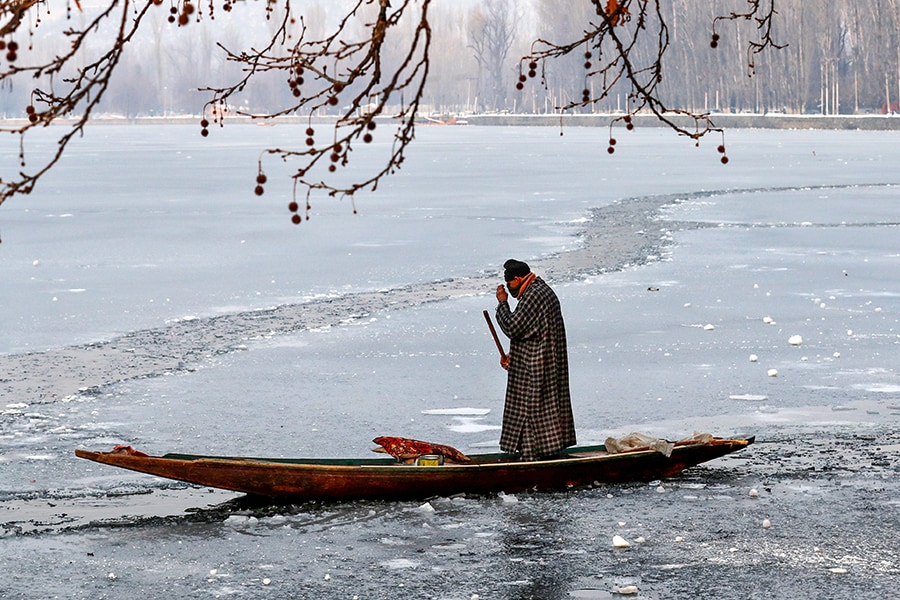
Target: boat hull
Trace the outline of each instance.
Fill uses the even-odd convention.
[[[472,464],[445,464],[438,466],[420,466],[403,464],[390,459],[277,459],[183,455],[148,456],[137,453],[75,450],[78,457],[109,465],[171,479],[283,501],[325,500],[334,501],[369,499],[411,499],[460,494],[514,493],[529,490],[557,490],[601,483],[647,481],[671,477],[691,467],[744,448],[753,442],[751,438],[715,439],[701,443],[677,443],[670,457],[649,449],[610,454],[601,446],[569,449],[562,458],[535,462],[513,461],[506,455],[474,455]]]

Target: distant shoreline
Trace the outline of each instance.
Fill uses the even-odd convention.
[[[753,129],[810,129],[833,130],[900,130],[900,115],[840,115],[836,116],[816,115],[799,115],[779,113],[751,114],[711,113],[710,118],[714,126],[726,129],[748,128]],[[465,118],[469,124],[491,126],[580,126],[591,127],[608,126],[616,119],[621,119],[625,114],[589,114],[583,115],[573,114],[571,115],[479,115]],[[653,114],[639,114],[631,118],[636,127],[667,127]],[[682,115],[671,115],[671,121],[690,130],[694,128],[693,119]],[[624,127],[625,123],[620,120],[616,127]]]
[[[714,126],[726,129],[781,129],[893,131],[900,130],[900,114],[822,115],[802,115],[770,112],[765,114],[743,113],[710,113],[710,119]],[[520,126],[567,127],[608,127],[614,120],[623,118],[624,113],[609,114],[498,114],[456,115],[454,126]],[[121,117],[108,115],[91,118],[90,125],[158,125],[163,124],[199,126],[200,115],[185,115],[161,117]],[[305,116],[283,117],[268,120],[242,116],[228,116],[226,122],[264,125],[335,122],[337,116],[321,116],[310,118]],[[654,114],[637,114],[631,118],[637,127],[666,127]],[[669,118],[680,126],[692,129],[694,124],[692,119],[683,115],[673,115]],[[0,123],[8,127],[26,124],[26,119],[1,119]],[[449,126],[436,122],[422,123],[421,126]],[[65,125],[74,121],[64,120],[54,124]],[[388,121],[391,117],[378,117]],[[624,126],[621,120],[616,126]]]

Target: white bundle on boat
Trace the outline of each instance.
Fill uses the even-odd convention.
[[[675,444],[672,442],[637,432],[634,432],[623,437],[617,438],[610,437],[605,440],[605,447],[609,453],[614,454],[642,449],[651,449],[661,453],[667,457],[671,456]]]
[[[614,454],[639,450],[654,450],[670,458],[676,443],[637,432],[622,437],[618,438],[608,437],[605,442],[605,447],[610,454]],[[713,438],[712,434],[695,431],[693,435],[679,440],[679,444],[689,444],[694,443],[701,444],[710,442]]]

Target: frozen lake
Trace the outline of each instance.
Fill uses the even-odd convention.
[[[260,148],[293,140],[294,128],[235,125],[202,139],[192,126],[94,126],[34,194],[0,207],[0,386],[1,566],[13,575],[11,598],[25,598],[38,580],[49,597],[152,596],[180,588],[183,596],[381,598],[403,593],[422,598],[607,598],[620,585],[638,585],[642,597],[666,598],[706,592],[726,599],[788,591],[792,597],[835,598],[897,586],[896,503],[900,408],[900,255],[895,132],[728,131],[728,166],[720,165],[713,141],[697,147],[660,129],[622,134],[613,158],[605,153],[606,130],[521,128],[422,127],[403,171],[351,206],[346,200],[314,199],[311,221],[295,227],[288,219],[289,184],[273,165],[264,197],[251,194]],[[152,453],[367,456],[377,435],[402,435],[446,443],[469,452],[496,449],[505,380],[480,311],[493,308],[503,260],[525,259],[554,286],[561,300],[569,334],[573,405],[580,444],[637,431],[676,439],[700,430],[722,435],[756,433],[758,446],[667,484],[667,497],[647,486],[620,486],[563,494],[433,500],[434,514],[413,503],[246,509],[235,506],[184,514],[184,510],[234,498],[75,460],[74,448],[108,449],[122,443]],[[629,554],[612,553],[608,538],[619,532],[649,540]],[[824,449],[849,459],[841,477],[829,477]],[[867,508],[878,511],[881,530],[862,521]],[[780,526],[761,532],[758,521],[780,517]],[[4,148],[3,164],[13,161],[18,148]],[[751,502],[748,488],[769,489]]]

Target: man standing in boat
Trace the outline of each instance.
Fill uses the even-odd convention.
[[[522,460],[537,460],[556,457],[564,448],[575,445],[576,439],[569,387],[567,349],[565,328],[558,298],[550,286],[532,272],[526,263],[512,259],[504,263],[506,287],[517,302],[515,310],[510,309],[507,292],[503,285],[498,286],[496,292],[498,303],[496,317],[501,329],[510,339],[510,352],[501,359],[501,364],[508,372],[508,377],[500,444],[501,451],[521,453]]]

